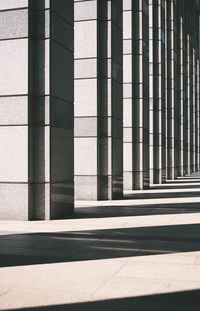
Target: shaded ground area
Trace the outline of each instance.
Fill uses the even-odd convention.
[[[200,182],[198,173],[190,178],[180,179],[162,186],[153,186],[152,191],[130,192],[125,194],[125,199],[121,201],[103,202],[79,202],[74,219],[48,222],[0,222],[0,310],[103,310],[194,310],[200,310],[200,200],[198,186]]]
[[[112,217],[115,215],[114,217],[131,216],[155,215],[181,214],[190,213],[195,213],[200,212],[200,202],[177,203],[159,204],[154,204],[156,203],[142,205],[142,204],[135,205],[129,206],[131,205],[126,205],[125,201],[123,206],[101,206],[77,207],[75,212],[75,216],[72,218],[97,218]],[[178,200],[176,196],[177,202]]]
[[[188,311],[191,306],[193,311],[199,311],[200,299],[200,291],[190,291],[177,293],[173,293],[160,295],[153,295],[141,297],[131,298],[116,299],[103,301],[90,302],[84,303],[71,304],[59,305],[43,307],[26,308],[22,310],[33,311],[48,311],[63,311],[67,310],[76,311],[92,311],[113,310],[117,311],[126,310],[136,310],[140,311],[145,310],[151,311],[160,310],[161,305],[163,306],[162,309],[164,311]]]
[[[131,216],[154,215],[174,214],[181,213],[195,213],[200,212],[200,174],[198,173],[193,174],[193,175],[178,179],[174,181],[169,181],[165,184],[161,185],[152,185],[150,190],[136,191],[126,191],[124,194],[124,200],[119,204],[115,205],[115,201],[103,204],[95,202],[76,202],[75,214],[72,218],[83,218],[112,217]],[[127,204],[129,201],[132,203]]]
[[[190,224],[186,225],[176,225],[149,227],[133,228],[126,228],[95,230],[89,230],[69,232],[25,234],[11,235],[0,239],[0,267],[52,263],[104,259],[151,255],[184,252],[200,251],[200,224]]]

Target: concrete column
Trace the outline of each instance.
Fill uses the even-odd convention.
[[[168,179],[168,7],[167,0],[164,1],[165,9],[165,157],[166,175],[166,179]]]
[[[29,182],[28,161],[29,151],[28,138],[29,132],[28,121],[28,100],[29,86],[28,88],[29,58],[28,52],[29,46],[29,34],[28,30],[29,12],[28,1],[16,1],[9,6],[9,2],[4,1],[0,3],[0,27],[1,31],[0,38],[0,81],[0,150],[0,162],[1,166],[0,175],[0,219],[18,219],[29,220]]]
[[[190,61],[190,84],[189,88],[190,96],[189,110],[190,116],[190,171],[191,173],[194,172],[194,167],[193,169],[194,164],[193,149],[193,142],[194,144],[193,137],[194,139],[193,132],[193,108],[194,110],[193,103],[193,50],[192,37],[190,34],[190,49],[189,53]]]
[[[178,82],[178,110],[177,108],[178,116],[177,115],[178,122],[178,175],[180,176],[184,176],[184,57],[183,28],[183,12],[182,3],[180,3],[178,9],[178,35],[178,67],[178,72],[177,76]]]
[[[180,4],[180,2],[176,0],[173,0],[174,16],[173,15],[174,20],[173,39],[171,39],[175,42],[173,43],[174,55],[173,63],[174,77],[174,125],[174,178],[176,179],[178,176],[178,143],[179,139],[178,134],[178,121],[179,111],[178,92],[178,77],[177,73],[178,65],[178,54],[177,45],[178,41],[177,32],[178,18],[177,20],[178,14],[178,8]]]
[[[133,189],[141,189],[149,187],[149,77],[148,79],[149,73],[149,53],[148,20],[148,0],[138,0],[132,2],[132,30],[133,34],[132,49],[133,56],[132,61],[132,72],[133,94],[132,119],[133,150]]]
[[[190,114],[189,121],[190,122],[189,127],[190,131],[189,131],[188,135],[190,135],[190,144],[189,146],[190,160],[189,164],[190,168],[190,173],[194,172],[194,143],[195,143],[194,139],[193,116],[194,118],[193,111],[194,109],[193,94],[193,54],[194,40],[193,35],[194,37],[193,30],[193,24],[195,20],[195,16],[193,14],[193,2],[188,1],[188,10],[186,14],[187,14],[187,31],[189,35],[189,49],[188,53],[189,59],[189,70],[188,74],[189,74],[190,83],[188,87],[189,96],[190,100],[188,103],[188,114]]]
[[[189,174],[191,173],[191,132],[191,101],[192,103],[191,96],[191,82],[192,84],[191,77],[191,53],[190,55],[191,50],[191,46],[190,37],[188,33],[187,36],[187,127],[186,125],[187,131],[187,166],[186,173]]]
[[[198,123],[199,113],[199,109],[197,103],[197,63],[196,50],[195,52],[195,78],[194,76],[195,82],[194,80],[195,86],[195,117],[195,173],[198,169],[198,153],[199,147],[198,136],[199,138],[198,129]]]
[[[154,95],[153,88],[153,61],[153,50],[154,42],[153,21],[153,0],[152,0],[150,1],[149,2],[149,168],[150,180],[150,184],[154,184],[154,114],[153,95]]]
[[[133,143],[132,126],[133,122],[132,115],[132,0],[123,0],[123,69],[123,129],[123,136],[124,158],[123,162],[124,164],[124,190],[133,190]]]
[[[199,20],[199,13],[196,12],[195,35],[196,33],[195,42],[196,61],[196,171],[200,170],[200,115],[199,98],[199,94],[200,90],[199,85],[199,56],[200,47],[199,49],[200,38],[199,29],[200,25]]]
[[[98,51],[99,47],[99,43],[97,40],[98,32],[100,31],[97,17],[98,11],[98,5],[96,0],[92,1],[74,1],[75,37],[75,110],[75,199],[92,199],[94,200],[98,198],[98,146],[99,142],[98,137],[98,128],[99,120],[98,107],[99,103],[98,78],[98,59],[99,55]],[[106,38],[100,43],[105,46],[106,42]]]
[[[197,15],[196,26],[196,43],[197,59],[197,63],[196,74],[197,72],[196,81],[196,96],[197,122],[197,130],[196,134],[197,144],[197,169],[199,172],[200,168],[200,35],[199,31],[200,23],[200,19],[199,15]]]
[[[197,171],[199,171],[200,169],[200,93],[200,81],[199,77],[200,69],[199,60],[197,57],[197,69],[196,86],[196,105],[197,113],[196,117],[197,131],[196,135],[197,143]]]
[[[187,147],[188,149],[187,140],[187,36],[186,27],[185,12],[186,14],[185,3],[186,3],[184,0],[183,4],[182,19],[181,27],[182,31],[182,40],[183,48],[181,52],[182,57],[183,57],[182,61],[183,65],[183,113],[183,160],[183,176],[185,176],[187,172]]]
[[[165,34],[165,0],[161,0],[161,27],[160,31],[161,35],[161,43],[160,41],[161,49],[161,87],[162,109],[162,128],[161,132],[162,142],[162,157],[161,155],[162,161],[162,183],[166,182],[167,175],[166,160],[166,109],[166,104],[167,100],[165,90],[165,72],[166,68],[165,64],[166,48],[166,42],[167,38]]]
[[[151,160],[152,158],[151,167],[151,174],[153,174],[153,182],[158,184],[163,182],[166,178],[165,147],[165,5],[164,1],[158,0],[152,0],[149,7],[151,15],[149,19],[150,33],[150,92],[151,119],[152,125],[151,142]]]
[[[108,19],[108,38],[107,57],[108,79],[107,83],[108,87],[108,95],[107,104],[102,107],[101,111],[103,118],[105,115],[107,123],[108,129],[103,142],[106,140],[108,150],[104,147],[103,149],[101,170],[103,177],[106,176],[106,184],[108,181],[108,199],[119,199],[123,197],[123,35],[122,31],[123,25],[122,26],[123,16],[123,4],[122,0],[114,0],[110,1],[107,1]],[[106,172],[104,168],[108,162],[108,167]],[[108,161],[104,158],[106,154],[108,157]],[[104,191],[102,191],[102,196],[104,195]],[[102,129],[104,129],[103,125]]]
[[[176,72],[177,65],[176,62],[177,58],[176,27],[176,0],[169,0],[167,3],[167,17],[168,23],[167,27],[168,39],[168,52],[167,63],[168,69],[167,67],[168,79],[168,93],[167,97],[168,105],[167,109],[168,113],[168,124],[167,129],[168,133],[167,152],[168,150],[167,159],[167,171],[168,169],[167,175],[168,179],[172,179],[176,178],[177,174],[177,154],[175,146],[177,146],[177,122],[176,118],[177,116],[176,112],[177,106],[177,85],[176,81],[177,77]]]
[[[186,173],[189,174],[196,171],[198,166],[198,136],[198,114],[199,114],[197,102],[197,55],[199,50],[198,45],[197,33],[199,33],[198,20],[198,15],[196,11],[195,3],[190,1],[184,1],[184,25],[185,29],[184,34],[186,36],[186,40],[184,40],[186,43],[184,48],[187,61],[185,63],[186,87],[186,107],[185,114],[186,142],[185,144],[187,149],[185,153]]]
[[[123,100],[122,83],[122,4],[121,0],[118,1],[96,0],[90,1],[75,1],[75,191],[77,199],[86,199],[90,200],[107,199],[114,199],[122,196],[123,190],[123,125],[122,120],[123,116],[122,105]]]
[[[192,172],[196,172],[196,135],[196,113],[197,115],[196,108],[196,53],[194,48],[193,47],[192,54],[192,64],[193,68],[192,73],[193,73],[192,82],[192,94],[193,102],[192,119],[192,133],[193,137],[192,154],[193,159],[192,164]]]
[[[1,31],[0,54],[1,69],[0,74],[0,142],[1,146],[0,155],[1,168],[0,173],[0,219],[18,219],[22,220],[35,219],[47,219],[64,218],[73,212],[73,1],[64,2],[60,0],[52,0],[50,5],[48,1],[20,0],[16,1],[0,1],[0,27]]]

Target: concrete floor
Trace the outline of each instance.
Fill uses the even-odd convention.
[[[187,178],[179,179],[161,186],[154,187],[149,191],[138,191],[126,193],[123,201],[101,202],[78,202],[74,219],[46,222],[22,222],[0,221],[0,310],[90,310],[137,310],[171,310],[200,310],[200,176],[196,174]]]

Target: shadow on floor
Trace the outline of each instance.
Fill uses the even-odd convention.
[[[132,205],[110,206],[101,206],[79,207],[75,207],[75,213],[72,218],[80,219],[81,218],[93,218],[116,217],[138,216],[153,215],[159,215],[193,213],[200,213],[200,202],[193,202],[191,203],[178,203],[156,204],[136,205],[130,206]]]
[[[199,185],[193,184],[190,182],[187,184],[184,183],[176,185],[173,183],[174,184],[170,184],[168,183],[164,185],[166,186],[160,185],[155,185],[151,187],[152,190],[156,190],[171,189],[199,189],[200,191],[200,182]]]
[[[125,194],[123,199],[125,200],[144,199],[151,199],[170,198],[187,198],[191,197],[191,198],[195,197],[199,197],[200,199],[200,185],[199,187],[199,191],[193,191],[195,192],[190,191],[180,192],[176,191],[178,192],[160,192],[156,193],[152,192],[146,192]],[[186,188],[190,188],[189,186]],[[192,188],[194,188],[193,186]],[[170,189],[172,189],[171,187]]]
[[[182,252],[200,251],[200,224],[191,224],[189,225],[175,225],[129,228],[94,230],[52,233],[42,233],[20,234],[8,236],[0,239],[0,267],[27,265],[52,263],[61,262],[67,262],[91,260],[106,259],[127,257],[162,254]]]
[[[186,225],[151,226],[136,228],[126,228],[78,231],[69,232],[39,233],[3,235],[0,240],[0,267],[40,264],[104,259],[147,255],[164,254],[180,252],[200,251],[200,224],[189,224]],[[151,215],[160,215],[196,213],[200,212],[200,202],[159,204],[140,204],[131,206],[124,205],[124,200],[121,206],[93,206],[76,208],[74,218],[91,218],[92,223],[93,218],[110,217],[110,222],[117,217]],[[138,198],[142,197],[151,198],[179,197],[180,192],[170,193],[145,193],[137,194]],[[200,192],[182,192],[181,196],[189,197],[200,196]],[[150,222],[154,220],[149,219]]]
[[[186,178],[182,177],[184,178],[179,178],[175,180],[169,180],[164,184],[171,184],[171,183],[175,184],[178,183],[176,184],[181,183],[196,183],[200,182],[200,176],[198,177],[190,177]]]
[[[15,309],[13,310],[42,311],[46,311],[44,310],[53,311],[103,311],[101,310],[110,311],[160,311],[200,311],[200,290],[193,290],[191,291],[153,295],[137,297],[136,298],[132,297],[100,301],[81,303],[58,305],[42,307],[38,307],[19,309]],[[10,309],[6,311],[11,311]]]

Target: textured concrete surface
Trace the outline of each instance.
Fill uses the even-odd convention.
[[[0,310],[62,310],[128,310],[200,310],[200,193],[198,188],[200,180],[194,179],[180,179],[149,191],[127,193],[123,201],[101,202],[90,202],[90,204],[78,202],[74,219],[56,221],[24,222],[0,221]]]

